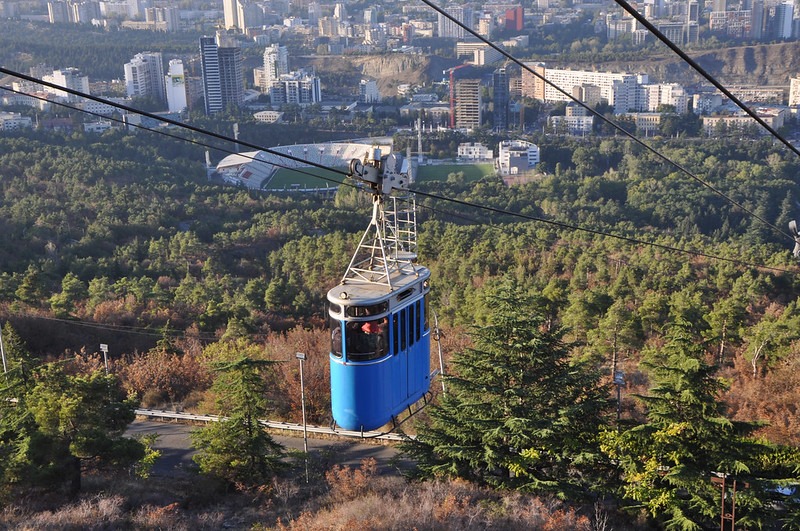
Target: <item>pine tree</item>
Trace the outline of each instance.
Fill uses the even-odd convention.
[[[262,484],[285,466],[280,460],[284,455],[283,447],[272,439],[260,424],[258,420],[266,418],[270,410],[265,382],[261,372],[272,362],[261,360],[255,360],[243,356],[233,361],[211,362],[211,368],[217,375],[211,388],[217,397],[217,407],[224,418],[192,434],[194,445],[200,452],[194,457],[202,472],[225,480],[242,489]]]
[[[620,434],[609,432],[604,448],[611,458],[617,460],[624,474],[623,495],[645,509],[668,529],[687,531],[703,529],[716,525],[720,519],[721,491],[712,481],[712,477],[738,478],[739,486],[736,502],[737,528],[759,528],[770,519],[769,498],[780,478],[790,474],[797,460],[797,452],[787,452],[750,437],[759,424],[731,421],[724,416],[723,405],[719,398],[726,385],[712,373],[714,369],[703,361],[703,347],[692,332],[690,324],[679,320],[669,330],[667,343],[663,348],[648,353],[642,365],[649,370],[652,383],[649,395],[636,397],[647,407],[647,421]]]
[[[2,330],[8,371],[4,376],[4,385],[0,387],[0,483],[8,493],[13,488],[39,487],[54,488],[65,486],[69,493],[75,494],[81,488],[82,464],[88,461],[101,466],[128,467],[145,457],[145,448],[140,442],[123,436],[125,429],[134,419],[135,402],[125,396],[114,376],[97,371],[89,375],[68,373],[62,364],[48,364],[36,366],[21,339],[8,323]]]
[[[424,477],[439,476],[458,477],[494,486],[533,492],[553,493],[562,497],[581,495],[602,473],[599,458],[598,433],[608,406],[607,393],[600,385],[597,373],[584,365],[569,363],[570,347],[562,341],[563,331],[548,331],[545,318],[536,311],[531,299],[516,295],[513,286],[506,284],[494,294],[487,295],[488,324],[475,329],[473,335],[474,346],[454,356],[455,375],[447,378],[447,395],[429,411],[430,423],[420,428],[417,439],[404,445],[404,451],[418,462],[417,473]]]

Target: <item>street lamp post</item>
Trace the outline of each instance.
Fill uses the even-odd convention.
[[[297,352],[296,356],[299,361],[300,365],[301,402],[303,429],[304,448],[305,456],[306,482],[309,483],[308,468],[308,445],[307,430],[306,417],[305,404],[304,381],[304,362],[306,359],[306,353]]]

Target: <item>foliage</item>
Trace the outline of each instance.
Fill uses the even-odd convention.
[[[550,492],[563,497],[580,495],[583,489],[593,487],[602,468],[596,439],[607,403],[596,373],[586,365],[569,363],[569,347],[562,342],[562,331],[543,331],[544,319],[535,310],[531,299],[520,296],[513,285],[507,283],[487,297],[488,323],[472,332],[474,347],[455,355],[452,360],[455,375],[447,378],[448,392],[430,411],[431,424],[420,427],[417,439],[405,444],[405,451],[417,460],[419,473],[424,476],[459,477],[495,486],[533,492]]]
[[[128,30],[121,29],[105,30],[86,24],[59,24],[56,32],[50,24],[8,19],[0,22],[0,50],[4,51],[0,56],[0,62],[10,68],[27,73],[30,67],[43,63],[55,68],[76,67],[93,80],[104,79],[118,79],[122,74],[122,65],[130,61],[134,55],[146,49],[163,53],[167,55],[176,54],[197,53],[200,34],[193,32],[180,32],[168,34],[164,32]],[[15,53],[24,50],[25,54]]]
[[[122,368],[123,377],[126,388],[135,393],[141,398],[145,395],[149,395],[151,400],[158,400],[158,403],[169,402],[180,402],[189,394],[194,391],[201,391],[207,388],[209,384],[208,374],[204,366],[192,355],[171,351],[163,346],[157,346],[147,352],[136,357]],[[153,406],[158,404],[148,404]]]
[[[719,397],[725,384],[713,375],[713,368],[702,361],[703,353],[692,334],[688,323],[680,322],[671,327],[666,346],[650,353],[643,364],[651,370],[652,386],[648,395],[637,397],[647,406],[647,422],[630,428],[619,434],[608,433],[605,449],[613,459],[618,460],[624,475],[623,491],[625,496],[643,507],[669,529],[690,530],[701,529],[714,525],[720,518],[720,493],[712,478],[729,476],[749,485],[738,494],[736,504],[737,526],[761,526],[768,521],[772,508],[768,499],[776,483],[766,479],[776,473],[790,474],[796,456],[787,460],[768,445],[749,436],[757,427],[756,423],[731,422],[724,414]],[[764,463],[777,456],[778,461],[765,468]]]
[[[88,374],[70,374],[62,364],[47,364],[31,368],[27,366],[30,359],[23,351],[24,347],[13,330],[7,324],[4,331],[5,344],[11,347],[5,351],[10,361],[10,369],[6,376],[6,386],[2,392],[3,413],[0,417],[0,450],[5,458],[2,465],[2,484],[6,487],[58,487],[65,485],[69,492],[76,493],[81,488],[82,462],[87,461],[101,466],[128,467],[144,457],[143,444],[123,436],[124,430],[134,417],[135,402],[123,394],[115,377],[98,370]]]
[[[233,361],[219,361],[211,364],[211,368],[216,374],[212,389],[216,394],[217,408],[226,415],[219,421],[192,433],[193,442],[199,453],[194,458],[203,473],[215,476],[227,481],[239,489],[246,489],[263,484],[285,466],[280,460],[283,456],[283,447],[274,441],[259,422],[267,417],[270,410],[266,397],[267,390],[261,373],[270,362],[259,360],[254,360],[243,356]]]

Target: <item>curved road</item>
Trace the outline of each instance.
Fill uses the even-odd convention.
[[[193,425],[137,419],[129,427],[126,434],[132,436],[156,433],[159,437],[153,447],[163,452],[151,472],[156,475],[172,475],[182,470],[195,467],[192,457],[195,452],[191,445],[190,433],[199,427]],[[308,438],[309,454],[324,465],[338,464],[352,466],[359,466],[362,459],[372,457],[377,461],[379,473],[390,473],[394,471],[393,460],[397,459],[399,452],[395,447],[350,441]],[[303,438],[272,435],[273,439],[289,449],[303,451]]]

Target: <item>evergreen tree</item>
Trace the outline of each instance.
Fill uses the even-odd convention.
[[[599,385],[597,373],[585,365],[569,363],[570,346],[562,341],[563,331],[547,331],[545,318],[536,311],[531,299],[518,296],[513,286],[506,284],[495,293],[487,296],[488,324],[473,331],[474,346],[454,356],[455,375],[448,377],[447,395],[430,410],[430,422],[420,428],[417,439],[404,444],[404,451],[418,462],[417,473],[423,477],[438,476],[459,477],[493,486],[533,492],[552,493],[562,497],[579,495],[594,484],[601,472],[597,436],[608,404],[606,391]]]
[[[242,489],[262,484],[285,466],[280,460],[284,455],[283,447],[270,436],[259,422],[271,411],[267,397],[267,387],[261,371],[272,362],[242,356],[233,361],[211,362],[211,368],[217,375],[211,389],[217,395],[216,405],[224,418],[192,434],[193,442],[199,453],[194,457],[202,472],[225,480]]]
[[[22,341],[8,323],[2,332],[8,367],[4,385],[0,389],[0,479],[5,490],[15,487],[56,487],[65,486],[72,495],[80,489],[83,463],[90,461],[99,466],[128,467],[145,457],[145,447],[140,442],[123,436],[125,429],[134,419],[135,401],[126,398],[114,377],[99,371],[86,375],[69,374],[61,364],[49,364],[35,367]]]
[[[36,383],[25,396],[26,408],[37,426],[23,446],[30,470],[29,476],[33,481],[46,485],[66,483],[69,491],[75,493],[80,490],[82,461],[93,460],[109,465],[124,467],[134,464],[144,457],[144,447],[140,442],[123,436],[125,429],[134,420],[135,400],[125,397],[114,376],[98,370],[89,375],[69,375],[61,365],[49,364],[36,369],[34,375]]]
[[[668,331],[668,343],[658,351],[650,352],[642,363],[650,372],[652,387],[648,396],[636,396],[647,406],[647,422],[619,434],[609,432],[604,448],[612,459],[618,460],[624,474],[623,495],[644,508],[668,529],[697,530],[712,527],[720,521],[721,490],[711,481],[724,475],[738,479],[740,487],[736,500],[736,528],[760,528],[769,521],[770,497],[781,476],[791,475],[791,469],[797,461],[797,453],[774,448],[749,436],[758,427],[757,423],[732,422],[723,415],[723,406],[719,396],[726,385],[713,374],[713,368],[703,361],[703,348],[695,341],[690,324],[680,320]]]

